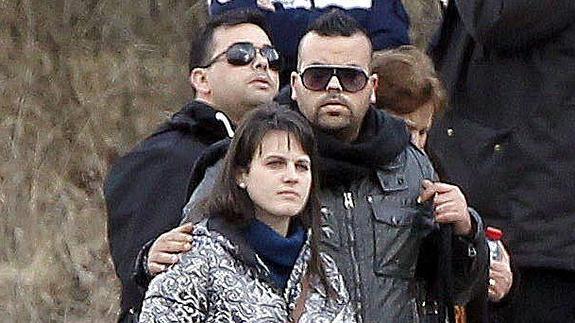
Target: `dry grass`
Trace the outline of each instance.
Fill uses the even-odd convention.
[[[148,0],[144,1],[63,0],[0,0],[0,146],[0,280],[0,322],[77,322],[114,321],[118,308],[119,286],[110,260],[106,236],[106,218],[102,193],[102,182],[111,161],[152,130],[158,123],[180,107],[190,96],[185,70],[189,31],[206,16],[203,1]]]

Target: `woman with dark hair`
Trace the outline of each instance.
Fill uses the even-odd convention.
[[[271,104],[248,113],[237,131],[224,160],[224,166],[210,196],[201,207],[207,219],[194,227],[192,249],[166,272],[154,278],[146,294],[140,319],[144,322],[168,321],[262,322],[354,322],[354,315],[343,281],[332,259],[318,251],[320,216],[315,175],[316,159],[315,138],[307,121],[295,112]]]

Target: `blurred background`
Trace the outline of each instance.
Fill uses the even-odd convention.
[[[119,308],[119,286],[109,254],[106,232],[106,216],[102,191],[103,180],[111,163],[152,131],[192,97],[187,78],[188,45],[196,26],[206,19],[207,7],[204,0],[153,0],[131,1],[79,0],[0,0],[0,314],[0,322],[113,322]],[[412,40],[420,47],[425,47],[439,22],[439,0],[404,0],[412,21]]]

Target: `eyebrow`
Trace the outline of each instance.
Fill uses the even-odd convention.
[[[274,154],[269,154],[271,155],[266,155],[261,159],[271,159],[271,158],[288,159],[284,155]],[[303,162],[311,163],[311,161],[309,157],[307,156],[300,156],[295,159],[296,162],[300,162],[305,161]]]

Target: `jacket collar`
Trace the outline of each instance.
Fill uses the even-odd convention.
[[[216,141],[229,137],[231,130],[233,133],[234,127],[228,118],[221,112],[216,110],[206,103],[196,100],[187,103],[180,111],[173,115],[171,119],[159,128],[153,135],[157,135],[167,131],[177,130],[185,132],[189,132],[210,143]]]
[[[257,274],[260,279],[276,290],[277,294],[281,294],[281,290],[274,281],[268,268],[258,256],[254,250],[245,239],[243,231],[244,227],[233,224],[227,221],[223,217],[217,216],[209,216],[206,226],[209,231],[218,233],[227,239],[232,247],[228,248],[228,251],[236,256],[240,260],[248,266],[256,269]],[[299,283],[304,273],[307,269],[307,262],[311,256],[311,232],[308,231],[306,240],[295,263],[294,268],[288,280],[287,286],[284,292],[290,300],[296,297],[294,289]]]

